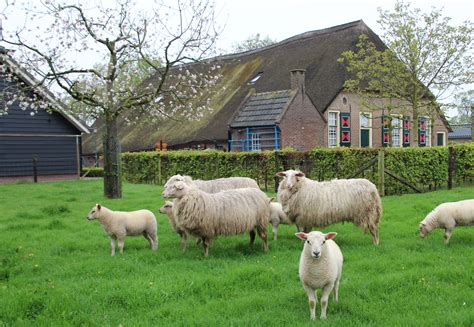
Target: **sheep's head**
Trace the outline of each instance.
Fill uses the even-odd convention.
[[[99,217],[102,206],[100,204],[96,204],[90,211],[87,216],[88,221],[89,220],[93,220]]]
[[[290,192],[294,190],[293,189],[298,183],[305,175],[303,172],[295,170],[286,170],[288,171],[278,172],[276,176],[284,178],[281,184],[281,187],[290,191]]]
[[[419,234],[421,238],[424,238],[431,230],[429,226],[423,221],[419,223]]]
[[[166,214],[172,211],[173,203],[170,201],[166,201],[164,205],[159,209],[159,212],[163,214]]]
[[[334,232],[330,232],[326,234],[318,231],[313,231],[309,233],[305,233],[301,232],[294,234],[299,238],[305,241],[303,251],[308,255],[315,259],[319,259],[324,251],[326,245],[326,241],[335,237],[338,234]]]
[[[177,181],[177,182],[170,185],[166,186],[163,192],[162,191],[162,196],[166,198],[180,198],[186,195],[188,191],[189,187],[184,181]]]
[[[191,177],[189,176],[185,176],[178,174],[177,175],[171,176],[164,185],[166,189],[166,187],[171,185],[177,182],[184,182],[189,185],[192,185],[193,182]]]

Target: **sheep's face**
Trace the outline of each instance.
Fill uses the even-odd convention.
[[[180,198],[187,194],[188,187],[186,183],[182,181],[178,181],[178,182],[172,184],[165,187],[165,189],[162,193],[162,196],[166,198],[170,198],[172,197],[176,198]]]
[[[101,207],[101,205],[100,204],[96,204],[90,211],[87,216],[88,221],[89,220],[93,220],[98,218],[100,213]]]
[[[185,177],[181,175],[177,174],[178,175],[171,176],[167,181],[164,186],[166,190],[167,185],[168,186],[170,186],[179,181],[185,181]]]
[[[294,234],[305,242],[303,250],[306,254],[317,260],[321,257],[326,245],[326,241],[335,237],[338,233],[332,232],[325,234],[318,231],[314,231],[306,234],[302,232]]]
[[[173,204],[171,203],[173,202],[167,201],[166,201],[164,205],[159,209],[159,212],[163,214],[166,214],[172,211]]]
[[[277,173],[276,176],[280,177],[284,177],[284,179],[281,184],[282,188],[289,190],[290,192],[293,191],[294,187],[297,185],[301,178],[305,176],[305,174],[299,171],[293,170],[288,170],[286,171]]]
[[[419,226],[419,234],[421,238],[424,238],[430,231],[429,226],[425,224],[427,223],[421,222]]]

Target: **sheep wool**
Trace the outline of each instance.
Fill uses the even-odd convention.
[[[455,226],[470,226],[474,225],[474,199],[455,202],[448,202],[439,205],[428,214],[425,219],[421,221],[419,227],[420,237],[423,238],[434,229],[439,228],[445,228],[444,239],[444,243],[448,245]]]
[[[111,241],[111,255],[115,256],[115,242],[117,240],[120,253],[123,253],[124,243],[126,236],[137,236],[142,235],[148,240],[152,250],[156,250],[158,245],[157,226],[156,218],[152,212],[148,210],[140,210],[131,212],[113,211],[97,203],[90,211],[86,219],[92,220],[97,219],[102,225],[104,229],[109,236]]]
[[[280,172],[276,175],[284,178],[278,189],[278,198],[282,205],[283,211],[287,214],[289,219],[297,225],[299,231],[309,232],[314,227],[324,227],[338,222],[349,221],[360,227],[366,232],[370,231],[374,245],[379,245],[378,226],[382,212],[380,196],[374,184],[365,179],[344,179],[321,182],[314,181],[305,177],[304,172],[289,170],[284,172]]]
[[[235,235],[247,232],[250,234],[250,244],[253,245],[255,238],[255,229],[262,240],[264,251],[268,250],[266,227],[269,221],[270,211],[270,200],[265,193],[258,189],[252,188],[247,188],[228,190],[215,193],[208,193],[189,185],[181,181],[175,183],[166,187],[163,193],[163,197],[175,197],[176,199],[173,206],[173,210],[179,224],[189,233],[202,239],[205,257],[208,255],[209,242],[218,236],[223,235]]]
[[[169,178],[165,185],[165,187],[173,184],[179,181],[183,181],[189,185],[194,185],[199,189],[205,192],[210,193],[216,193],[224,190],[242,188],[255,188],[259,189],[257,182],[251,178],[245,177],[234,177],[222,178],[211,180],[194,180],[189,176],[183,176],[178,174],[173,176]]]
[[[278,236],[278,228],[279,224],[291,224],[291,222],[283,211],[281,203],[275,202],[271,202],[270,205],[270,211],[271,209],[270,218],[270,223],[272,224],[273,238],[275,240],[277,240]]]
[[[304,246],[301,254],[299,266],[299,277],[308,296],[311,320],[315,320],[315,315],[317,299],[316,289],[322,289],[321,302],[321,319],[326,319],[328,300],[330,293],[334,288],[334,302],[338,301],[339,284],[342,272],[343,262],[343,256],[341,251],[337,244],[332,239],[338,234],[333,232],[325,234],[318,231],[314,231],[307,234],[303,232],[294,234],[304,241]]]

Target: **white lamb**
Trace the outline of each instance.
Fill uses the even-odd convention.
[[[270,214],[269,199],[263,191],[253,188],[248,188],[228,190],[215,193],[208,193],[200,190],[181,181],[177,182],[167,186],[162,194],[165,197],[175,197],[176,199],[173,205],[173,210],[179,224],[189,233],[202,239],[204,250],[204,255],[208,257],[208,250],[210,241],[220,235],[235,235],[247,232],[250,234],[250,245],[254,244],[255,236],[255,228],[262,240],[264,251],[268,250],[266,227],[268,223]]]
[[[270,205],[271,212],[270,217],[270,223],[272,224],[273,238],[275,240],[277,240],[278,236],[278,228],[279,224],[290,224],[292,223],[284,212],[280,203],[276,202],[271,202]]]
[[[305,241],[303,250],[301,254],[299,266],[299,273],[300,279],[307,294],[309,303],[311,320],[315,320],[315,315],[317,299],[316,289],[322,289],[321,302],[321,319],[326,319],[326,312],[330,293],[334,288],[334,302],[338,301],[339,282],[341,277],[343,264],[343,256],[337,244],[332,239],[338,234],[333,232],[325,234],[318,231],[314,231],[307,234],[303,232],[294,234],[299,238]]]
[[[173,202],[169,201],[166,201],[164,205],[159,209],[159,212],[167,215],[170,223],[173,229],[181,238],[181,246],[183,251],[185,251],[187,246],[188,233],[179,225],[173,212]]]
[[[242,188],[255,188],[259,189],[257,182],[251,178],[247,177],[234,177],[222,178],[211,180],[194,180],[189,176],[183,176],[178,174],[173,176],[169,178],[164,187],[166,187],[180,181],[187,183],[189,185],[194,185],[199,189],[208,193],[216,193],[224,190]]]
[[[420,237],[423,238],[435,228],[445,228],[444,239],[444,243],[449,245],[449,241],[455,226],[469,226],[474,225],[474,199],[466,200],[455,202],[450,202],[441,204],[428,214],[425,219],[421,221],[419,227]]]
[[[299,231],[309,232],[314,226],[323,227],[340,222],[349,221],[371,233],[374,245],[379,245],[378,226],[382,212],[380,196],[374,184],[365,179],[348,179],[334,180],[327,182],[319,182],[306,178],[303,172],[292,170],[277,173],[277,176],[284,177],[278,188],[278,198],[289,219],[297,225]]]
[[[111,239],[111,256],[115,256],[115,241],[117,240],[120,253],[122,254],[126,236],[135,236],[142,235],[149,241],[151,249],[156,250],[158,245],[157,226],[156,218],[152,212],[148,210],[140,210],[131,212],[113,211],[97,203],[88,214],[87,219],[92,220],[97,219],[102,225],[104,229]]]

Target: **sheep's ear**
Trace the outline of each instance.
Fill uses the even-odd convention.
[[[336,238],[337,233],[335,232],[330,232],[326,234],[325,233],[325,238],[326,240],[333,239],[335,236]]]
[[[306,175],[302,172],[298,172],[294,175],[296,176],[299,177],[303,177]]]
[[[101,206],[102,205],[98,204],[96,206],[98,210],[101,210]]]
[[[306,240],[308,235],[309,234],[307,234],[303,232],[298,232],[300,233],[295,233],[295,236],[302,240]]]
[[[279,177],[286,177],[286,172],[280,172],[276,173],[276,176]]]

